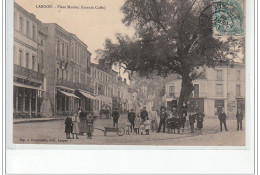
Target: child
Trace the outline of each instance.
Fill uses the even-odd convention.
[[[77,114],[76,113],[72,119],[73,125],[72,124],[73,127],[72,132],[73,136],[73,140],[75,137],[74,137],[76,134],[76,139],[79,139],[77,135],[79,134],[79,118]]]
[[[149,135],[150,128],[150,124],[151,124],[149,119],[148,116],[144,122],[144,124],[146,135]]]
[[[138,114],[134,122],[135,125],[134,128],[136,134],[139,134],[139,130],[141,122],[141,119],[139,115]]]
[[[165,121],[168,134],[172,133],[172,120],[173,116],[171,115],[169,115],[166,119]]]
[[[129,120],[127,118],[126,124],[125,128],[126,126],[125,130],[126,128],[126,135],[127,135],[131,134],[129,133],[131,126],[131,124]]]
[[[71,117],[68,116],[65,120],[65,127],[66,139],[70,139],[70,134],[72,131],[72,121]]]
[[[141,120],[140,127],[140,131],[141,135],[143,135],[145,131],[145,127],[144,122],[145,121]]]

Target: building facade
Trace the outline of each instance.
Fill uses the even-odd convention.
[[[228,66],[218,66],[214,68],[206,68],[204,74],[199,78],[193,81],[194,89],[189,99],[188,104],[188,112],[195,112],[199,109],[207,115],[205,116],[217,116],[218,108],[223,108],[229,117],[234,118],[238,108],[240,108],[244,114],[245,110],[245,64],[235,63]],[[181,79],[177,77],[171,81],[166,84],[166,91],[164,99],[168,110],[172,109],[172,100],[178,100],[180,95],[181,87]]]
[[[77,111],[80,106],[82,111],[93,111],[94,90],[92,84],[90,65],[90,59],[91,53],[87,49],[87,45],[77,38],[75,35],[68,32],[58,25],[56,24],[44,24],[47,29],[46,50],[45,71],[46,69],[46,88],[47,92],[46,94],[50,101],[53,113],[56,115],[71,115],[77,112]]]
[[[44,52],[45,48],[45,44],[46,32],[44,28],[41,28],[41,22],[33,14],[29,13],[16,3],[14,3],[14,35],[13,58],[14,63],[13,92],[13,113],[16,118],[23,117],[21,118],[30,117],[37,117],[43,115],[41,109],[42,104],[44,97],[44,67],[43,62],[45,58],[38,54],[40,50]],[[39,38],[41,38],[40,41],[39,43]]]
[[[113,92],[112,83],[112,68],[108,67],[102,63],[100,62],[101,63],[97,64],[92,63],[93,77],[95,101],[94,102],[94,112],[95,114],[99,114],[101,109],[107,109],[111,111],[112,109],[112,96]]]

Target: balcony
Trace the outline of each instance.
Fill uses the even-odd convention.
[[[43,83],[44,75],[44,74],[35,71],[21,66],[19,65],[14,64],[14,76],[20,78],[28,80],[34,82],[41,83],[39,84]]]
[[[74,83],[69,81],[58,79],[60,80],[56,80],[56,85],[58,86],[62,86],[67,87],[73,89],[77,89],[87,91],[91,93],[94,93],[94,89],[91,87],[90,87],[87,85],[80,83]]]

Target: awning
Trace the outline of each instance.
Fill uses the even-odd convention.
[[[13,84],[14,86],[26,88],[39,90],[41,91],[45,91],[44,90],[38,87],[31,86],[19,83],[15,82]]]
[[[87,98],[94,100],[95,100],[95,97],[88,93],[81,91],[79,91],[81,94]]]
[[[62,91],[58,91],[65,95],[71,97],[77,98],[80,99],[79,97],[71,93],[66,92]]]

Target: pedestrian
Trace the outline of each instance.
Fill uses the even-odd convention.
[[[151,131],[153,132],[157,131],[158,127],[157,118],[157,110],[156,112],[154,107],[152,107],[152,111],[149,112],[149,115],[151,123]]]
[[[175,129],[177,129],[177,132],[180,133],[181,123],[181,119],[179,115],[178,114],[177,110],[173,110],[172,117],[173,115],[171,125],[171,129],[173,129],[174,130],[174,134],[175,133]]]
[[[113,127],[116,127],[117,129],[118,125],[118,120],[120,116],[119,111],[118,113],[117,109],[115,109],[112,114],[113,122]]]
[[[145,131],[145,127],[144,122],[141,118],[140,128],[140,132],[142,136],[143,135]]]
[[[241,111],[241,109],[238,109],[236,116],[237,122],[237,129],[239,132],[239,129],[242,130],[242,127],[243,115]]]
[[[128,114],[128,119],[131,124],[131,134],[134,129],[135,123],[134,123],[136,116],[136,115],[133,109],[132,108]]]
[[[187,102],[185,102],[185,104],[182,109],[182,113],[181,122],[182,132],[184,132],[184,129],[186,121],[188,107],[187,106]]]
[[[86,133],[87,133],[87,137],[88,139],[92,139],[94,128],[94,118],[92,112],[89,112],[86,119],[87,128]]]
[[[137,116],[134,123],[135,125],[134,124],[135,133],[138,134],[139,134],[139,130],[141,122],[141,119],[139,115],[137,115]]]
[[[145,121],[144,122],[145,131],[146,135],[149,135],[150,127],[151,123],[148,117],[147,117]]]
[[[200,112],[199,108],[198,111],[195,115],[195,117],[197,121],[197,127],[200,131],[203,127],[203,123],[205,115],[201,112]]]
[[[167,130],[168,135],[169,134],[172,133],[172,121],[173,115],[172,114],[168,116],[165,121],[166,126]]]
[[[84,135],[82,134],[86,132],[86,126],[87,128],[86,123],[86,112],[83,112],[79,110],[81,112],[78,112],[79,120],[79,135]]]
[[[225,111],[224,113],[224,109],[222,109],[218,116],[220,123],[220,130],[222,133],[222,122],[224,124],[225,130],[226,131],[228,131],[227,127],[226,122],[227,117]]]
[[[157,132],[158,134],[160,131],[163,124],[163,133],[165,133],[165,121],[168,116],[167,112],[166,114],[166,109],[163,105],[160,110],[161,110],[160,113],[160,121],[159,126]]]
[[[126,135],[127,135],[131,134],[130,133],[131,124],[129,120],[127,118],[125,127]]]
[[[191,133],[194,133],[194,128],[195,118],[195,114],[190,114],[189,116],[189,120],[191,131]]]
[[[74,136],[76,136],[76,139],[80,139],[78,138],[79,130],[79,119],[78,114],[75,114],[72,119],[73,124],[72,135],[73,133],[73,140],[75,137]]]
[[[148,112],[146,111],[146,107],[143,107],[143,109],[140,114],[140,116],[143,122],[145,121],[148,116]]]
[[[72,133],[72,125],[73,123],[71,117],[67,116],[67,118],[65,120],[65,127],[66,139],[70,139],[70,133]]]

